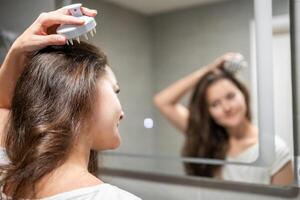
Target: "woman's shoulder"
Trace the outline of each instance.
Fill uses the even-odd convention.
[[[291,156],[290,149],[286,142],[279,136],[277,134],[275,137],[275,158],[278,159],[285,157],[289,157],[290,158]]]
[[[81,188],[70,191],[57,194],[49,197],[43,198],[38,198],[41,200],[83,200],[81,199],[88,200],[100,200],[98,199],[105,200],[141,200],[140,198],[130,193],[115,186],[105,183],[103,183],[95,186],[85,187]],[[11,198],[7,197],[3,192],[1,195],[1,199],[8,200]]]
[[[64,200],[68,199],[77,200],[81,199],[90,200],[102,199],[103,200],[141,200],[141,199],[134,195],[130,193],[115,186],[105,183],[103,183],[98,185],[89,187],[82,188],[59,194],[58,194],[54,196],[43,199],[44,200]]]
[[[101,194],[103,197],[103,194],[107,195],[107,199],[116,200],[141,200],[140,198],[136,196],[129,192],[119,188],[119,187],[105,183],[102,186],[102,190],[106,191]],[[98,191],[101,193],[101,190]]]
[[[275,146],[276,150],[280,150],[285,149],[289,150],[289,149],[286,143],[280,136],[276,135],[275,136]]]
[[[276,135],[275,138],[275,158],[270,170],[271,174],[275,174],[277,172],[286,164],[290,161],[292,160],[292,156],[290,150],[290,149],[286,143],[283,139]]]

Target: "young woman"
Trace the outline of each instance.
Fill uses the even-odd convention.
[[[183,156],[219,159],[225,159],[238,162],[245,162],[254,161],[258,155],[258,131],[251,121],[250,97],[247,88],[228,71],[223,66],[224,62],[238,55],[234,53],[227,53],[210,64],[174,83],[156,95],[154,99],[155,104],[164,116],[177,128],[185,135],[185,143],[183,149]],[[282,184],[292,183],[293,177],[291,159],[288,148],[280,138],[276,137],[275,141],[276,151],[276,158],[273,165],[269,168],[257,168],[249,166],[238,166],[228,165],[224,166],[188,163],[184,163],[187,174],[194,175],[212,177],[216,177],[228,180],[265,183]],[[190,102],[189,109],[179,103],[180,99],[189,91],[193,90]]]
[[[95,174],[97,168],[96,151],[118,148],[120,141],[118,126],[124,115],[117,95],[120,90],[115,76],[108,64],[105,54],[95,46],[85,43],[70,45],[66,45],[66,38],[50,32],[60,24],[80,24],[84,22],[69,15],[68,10],[60,9],[55,11],[41,14],[37,19],[13,44],[0,70],[0,122],[1,144],[5,149],[1,149],[0,158],[2,173],[1,199],[31,199],[39,198],[55,200],[62,199],[83,199],[138,200],[139,198],[114,186],[102,182]],[[86,8],[82,8],[83,13],[90,16],[95,16],[97,12]]]

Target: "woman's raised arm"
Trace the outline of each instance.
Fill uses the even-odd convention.
[[[26,60],[27,55],[34,51],[38,50],[49,45],[64,45],[66,42],[66,38],[63,36],[55,33],[55,29],[61,24],[76,24],[80,25],[84,23],[84,21],[75,17],[71,16],[68,10],[63,8],[57,10],[46,13],[42,13],[15,41],[7,54],[5,59],[0,69],[0,108],[5,109],[10,109],[11,103],[16,83],[25,66]],[[82,8],[83,14],[90,16],[94,16],[98,13],[94,10],[91,10],[87,8]]]

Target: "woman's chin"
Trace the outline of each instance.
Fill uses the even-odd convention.
[[[112,148],[112,149],[116,149],[119,148],[120,144],[121,144],[120,140],[114,144]]]
[[[112,150],[116,149],[120,146],[121,142],[121,138],[119,133],[118,131],[115,135],[115,139],[113,143],[111,148]]]
[[[119,134],[115,133],[113,133],[113,137],[110,137],[109,141],[108,138],[105,143],[95,144],[94,143],[93,149],[97,149],[98,151],[113,150],[117,149],[120,145],[121,143],[121,139]]]
[[[241,123],[241,120],[237,119],[235,120],[231,120],[224,123],[223,126],[227,128],[232,129],[240,127]]]

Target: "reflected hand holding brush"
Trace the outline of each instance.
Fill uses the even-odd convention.
[[[239,54],[234,54],[234,56],[233,56],[229,59],[225,61],[223,66],[224,68],[225,69],[233,74],[235,74],[248,66],[248,64],[245,60],[243,55]]]
[[[88,39],[88,32],[93,37],[96,32],[96,26],[97,24],[94,18],[90,16],[83,15],[82,11],[81,13],[81,8],[82,4],[78,3],[79,4],[74,4],[66,6],[63,8],[68,10],[72,16],[82,19],[85,23],[83,25],[65,24],[60,25],[56,30],[58,34],[63,35],[65,36],[67,40],[67,44],[69,44],[73,45],[73,40],[76,40],[79,44],[80,42],[80,37],[84,36],[87,41]]]

